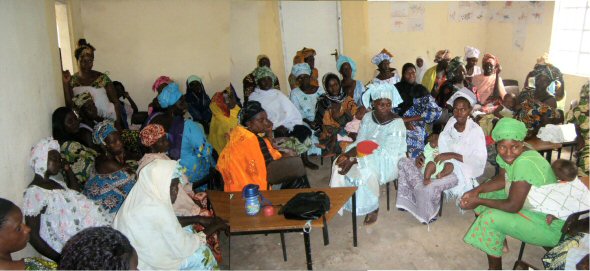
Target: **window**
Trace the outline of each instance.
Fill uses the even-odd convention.
[[[590,0],[563,0],[555,2],[555,8],[551,41],[550,54],[552,62],[564,73],[585,76],[590,76],[590,14],[589,10]]]

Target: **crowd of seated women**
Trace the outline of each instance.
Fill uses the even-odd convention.
[[[518,96],[507,93],[500,77],[501,67],[497,57],[485,53],[482,68],[477,66],[479,50],[466,47],[465,64],[461,56],[452,57],[448,49],[437,52],[432,68],[425,67],[422,58],[402,66],[401,73],[390,67],[394,56],[384,48],[370,60],[379,71],[367,85],[356,79],[357,65],[349,56],[337,55],[335,65],[340,74],[326,73],[320,78],[315,63],[315,49],[304,48],[295,55],[289,80],[290,96],[283,93],[267,56],[259,56],[254,70],[243,79],[243,104],[232,84],[209,97],[200,76],[190,75],[185,82],[186,93],[182,93],[179,83],[167,76],[159,76],[153,84],[154,97],[147,112],[140,112],[120,82],[112,82],[107,74],[92,70],[95,48],[81,39],[75,53],[80,71],[73,75],[66,71],[63,76],[66,105],[55,110],[52,116],[52,137],[43,138],[31,150],[30,164],[35,174],[24,194],[22,209],[7,200],[0,199],[0,236],[2,251],[0,269],[48,268],[89,269],[215,269],[222,260],[218,236],[228,225],[209,208],[206,190],[218,188],[228,192],[240,192],[247,184],[257,184],[261,190],[310,187],[305,168],[318,169],[308,158],[314,154],[334,158],[330,187],[357,186],[357,215],[365,215],[365,225],[374,224],[378,219],[380,185],[397,180],[399,185],[396,206],[426,225],[435,221],[443,192],[450,199],[456,199],[462,209],[475,209],[477,218],[465,238],[465,242],[485,252],[492,268],[500,267],[505,235],[543,246],[556,246],[563,217],[555,217],[552,223],[546,223],[544,213],[533,210],[528,202],[534,189],[556,183],[557,179],[549,163],[522,142],[527,138],[535,136],[541,126],[566,120],[577,125],[579,175],[588,175],[588,83],[582,90],[579,103],[566,117],[557,105],[564,99],[564,81],[559,70],[542,57],[526,77],[525,86]],[[481,186],[476,180],[484,172],[490,147],[495,144],[498,155],[492,158],[500,167],[499,174]],[[45,258],[12,259],[10,254],[23,248],[27,241]],[[342,209],[350,211],[353,205],[349,202]]]

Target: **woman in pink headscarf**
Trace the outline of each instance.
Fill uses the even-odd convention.
[[[499,75],[501,68],[498,60],[496,56],[489,54],[485,54],[482,61],[483,74],[475,75],[472,80],[473,90],[476,94],[478,102],[483,106],[481,110],[485,113],[492,113],[501,104],[502,100],[506,93],[501,77]]]
[[[156,79],[152,86],[152,90],[158,94],[162,91],[164,87],[166,87],[169,83],[174,82],[170,77],[162,75]],[[148,116],[152,116],[152,113],[159,112],[160,110],[161,109],[157,99],[157,94],[156,96],[153,100],[148,106]]]

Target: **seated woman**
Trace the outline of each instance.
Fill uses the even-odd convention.
[[[95,126],[94,137],[95,143],[103,148],[103,153],[96,158],[95,166],[96,174],[87,181],[84,187],[83,193],[90,199],[100,204],[106,210],[112,214],[116,213],[130,191],[133,187],[136,181],[136,176],[134,166],[127,163],[123,144],[121,141],[119,132],[113,126],[110,121],[103,121]]]
[[[342,153],[342,147],[338,141],[338,136],[347,136],[345,129],[346,124],[353,120],[354,116],[357,112],[358,107],[354,100],[353,96],[347,94],[340,86],[340,81],[337,75],[332,73],[327,73],[323,78],[323,85],[327,92],[318,98],[315,120],[321,120],[322,125],[319,136],[319,140],[320,144],[323,148],[323,155],[338,154]],[[346,66],[343,70],[347,70]]]
[[[68,240],[62,251],[62,256],[59,265],[59,270],[137,270],[138,260],[138,254],[129,241],[127,237],[120,232],[110,227],[92,227],[81,231]]]
[[[485,54],[482,60],[483,70],[483,74],[473,76],[472,80],[473,90],[477,97],[478,103],[482,105],[481,111],[486,114],[493,114],[497,107],[501,105],[503,98],[507,93],[504,87],[502,79],[499,75],[501,69],[499,61],[496,56],[489,54]]]
[[[213,96],[210,108],[213,115],[211,120],[210,129],[208,140],[211,144],[217,153],[221,153],[221,152],[227,143],[229,138],[229,132],[238,125],[238,116],[241,106],[239,103],[239,99],[231,83],[225,90],[218,92]]]
[[[111,225],[112,217],[102,207],[75,190],[77,183],[76,179],[67,178],[68,184],[60,180],[58,175],[61,169],[66,169],[70,166],[62,162],[59,152],[59,143],[50,137],[42,140],[34,146],[31,152],[30,164],[35,173],[34,179],[24,192],[23,207],[26,224],[32,228],[30,242],[37,251],[47,258],[58,261],[63,246],[69,238],[84,229],[90,227]]]
[[[343,55],[339,55],[336,64],[338,72],[342,75],[342,89],[344,93],[353,99],[357,106],[362,106],[362,95],[365,91],[365,88],[363,84],[360,80],[355,80],[356,72],[356,63],[352,59],[348,57]],[[327,90],[327,89],[324,85],[324,89]]]
[[[534,98],[540,102],[546,104],[555,110],[559,109],[565,112],[565,101],[566,99],[565,84],[563,76],[559,68],[548,62],[547,57],[547,53],[541,57],[537,59],[537,63],[532,70],[527,76],[525,80],[525,86],[534,90]]]
[[[332,175],[329,187],[337,187],[358,186],[356,210],[357,215],[366,215],[364,223],[368,225],[375,223],[378,217],[379,199],[379,185],[395,180],[398,176],[397,163],[404,156],[407,150],[406,141],[406,129],[402,119],[396,116],[392,110],[400,104],[401,100],[393,84],[371,84],[363,96],[363,104],[370,105],[373,111],[365,115],[355,142],[348,146],[345,153],[339,156],[332,167]],[[357,151],[357,145],[370,140],[380,146],[371,154],[360,158]],[[348,211],[352,210],[350,201],[343,207]]]
[[[307,63],[293,65],[291,74],[296,77],[298,83],[298,87],[292,90],[290,94],[290,99],[300,113],[303,120],[313,132],[311,137],[312,143],[311,147],[307,152],[308,155],[321,155],[321,149],[315,145],[320,143],[315,133],[319,133],[322,125],[321,120],[323,119],[316,119],[316,106],[319,97],[325,93],[324,89],[321,87],[315,87],[311,86],[310,81],[311,69]]]
[[[445,50],[440,50],[436,53],[434,61],[435,65],[431,67],[426,70],[422,79],[421,84],[425,86],[429,92],[433,92],[439,89],[439,88],[446,80],[446,70],[450,60],[451,60],[451,55],[449,49],[443,49]]]
[[[102,117],[98,116],[98,112],[91,95],[87,93],[81,93],[74,96],[72,100],[74,104],[74,109],[78,115],[80,124],[79,135],[79,139],[81,143],[95,150],[99,151],[101,147],[95,145],[92,139],[93,131],[93,127],[98,123],[104,120]]]
[[[439,119],[442,113],[442,109],[437,105],[434,99],[430,94],[425,87],[419,84],[415,84],[409,91],[409,98],[412,99],[411,107],[405,111],[403,118],[404,122],[409,123],[411,127],[407,132],[407,137],[408,153],[410,158],[417,158],[424,150],[426,139],[429,134],[426,126],[433,123]]]
[[[158,96],[158,101],[161,107],[165,111],[156,113],[151,117],[149,124],[160,124],[165,128],[170,138],[170,148],[168,152],[169,156],[174,160],[180,159],[180,164],[187,169],[186,174],[196,190],[203,191],[207,188],[205,184],[210,172],[215,166],[215,161],[212,155],[213,149],[206,138],[203,126],[189,119],[184,119],[183,115],[186,110],[186,103],[176,83],[169,83],[161,92]]]
[[[287,140],[277,145],[283,149],[293,149],[299,156],[300,154],[305,165],[311,169],[318,169],[319,167],[308,160],[307,152],[311,146],[311,140],[312,130],[305,125],[301,114],[292,102],[281,92],[272,88],[273,78],[277,78],[268,67],[259,67],[256,71],[256,78],[258,86],[254,92],[250,96],[249,100],[259,102],[262,106],[273,126],[274,136],[277,138],[286,138]]]
[[[73,103],[72,99],[74,95],[82,93],[90,93],[97,108],[99,116],[115,121],[117,127],[121,127],[121,113],[118,106],[115,106],[118,102],[117,94],[110,79],[107,74],[92,70],[94,59],[94,52],[96,49],[91,45],[87,43],[85,39],[78,40],[78,47],[74,53],[80,71],[71,76],[69,71],[63,72],[63,80],[64,96],[68,107],[73,108]]]
[[[234,128],[230,133],[230,140],[220,155],[217,167],[224,179],[224,192],[237,192],[242,191],[243,187],[249,184],[258,184],[261,190],[265,190],[273,184],[281,184],[281,189],[298,187],[301,180],[305,175],[305,169],[300,158],[296,156],[289,157],[279,152],[272,143],[272,129],[273,125],[269,120],[265,111],[259,102],[251,100],[242,107],[240,115],[240,125]],[[308,182],[301,185],[309,187]],[[264,137],[259,136],[264,133]]]
[[[372,81],[373,84],[382,84],[386,83],[394,85],[400,81],[400,76],[397,72],[396,69],[389,66],[394,56],[384,48],[383,50],[372,58],[371,62],[378,67],[378,73],[376,77]]]
[[[411,63],[405,63],[402,68],[402,77],[400,81],[394,85],[398,91],[403,102],[399,106],[394,109],[399,116],[403,116],[408,109],[413,105],[413,98],[410,96],[415,85],[417,85],[416,78],[416,67]]]
[[[119,102],[120,111],[122,115],[123,129],[132,129],[133,125],[138,123],[140,124],[144,122],[146,116],[146,112],[140,112],[135,102],[131,97],[127,91],[122,83],[118,81],[114,81],[113,85],[116,91]]]
[[[212,218],[215,216],[213,209],[209,209],[207,192],[193,192],[192,187],[188,181],[186,175],[182,174],[182,178],[179,179],[178,190],[178,196],[177,200],[173,205],[176,216],[193,216],[197,215],[206,218]],[[139,162],[138,174],[146,165],[157,159],[171,160],[166,154],[170,144],[167,138],[164,128],[158,124],[150,124],[141,130],[141,141],[143,145],[150,149]],[[207,236],[207,243],[214,254],[218,262],[221,262],[221,252],[217,232]],[[205,228],[202,224],[194,223],[193,228],[198,232],[203,231]]]
[[[567,123],[573,123],[576,127],[577,136],[576,141],[577,141],[578,175],[583,176],[589,176],[590,156],[590,128],[588,124],[589,114],[589,95],[590,83],[586,83],[582,88],[580,92],[580,97],[578,105],[571,109],[567,115]]]
[[[296,52],[296,54],[293,59],[293,65],[304,63],[307,63],[312,71],[310,77],[310,85],[316,88],[319,87],[319,74],[318,70],[315,66],[315,58],[316,52],[314,49],[305,47],[300,50]],[[292,90],[298,87],[299,83],[296,77],[291,73],[288,78],[289,85],[291,90]]]
[[[463,63],[460,57],[454,57],[448,64],[446,71],[446,81],[437,89],[432,91],[432,95],[435,99],[438,105],[442,108],[448,107],[447,104],[448,101],[453,94],[460,89],[465,88],[471,89],[469,83],[465,79],[465,68]]]
[[[514,114],[514,118],[524,123],[527,128],[527,138],[531,138],[536,136],[540,128],[548,124],[556,124],[560,123],[559,113],[552,107],[539,101],[535,98],[534,89],[526,88],[519,93],[518,100],[515,107]]]
[[[152,86],[152,90],[156,93],[157,93],[156,97],[154,97],[152,101],[148,106],[148,118],[144,124],[144,127],[150,121],[150,117],[156,114],[157,113],[162,111],[162,110],[157,99],[157,95],[159,95],[163,89],[165,87],[169,84],[175,82],[170,77],[162,75],[155,80]]]
[[[440,205],[442,190],[451,197],[456,198],[477,185],[476,178],[483,174],[485,167],[487,155],[484,135],[482,130],[470,117],[473,105],[476,101],[475,94],[459,90],[460,96],[453,99],[453,116],[447,123],[439,138],[438,146],[440,153],[435,158],[435,162],[450,162],[453,166],[452,174],[433,179],[429,182],[425,180],[422,169],[424,165],[424,156],[422,155],[415,159],[403,158],[399,163],[399,174],[396,207],[408,211],[422,223],[429,223],[436,218]]]
[[[187,105],[188,111],[191,116],[193,121],[200,123],[204,128],[205,134],[209,134],[209,129],[212,116],[212,112],[210,108],[211,99],[207,94],[205,89],[201,78],[195,75],[192,75],[187,78],[186,85],[186,93],[184,96]]]
[[[552,247],[557,244],[561,236],[561,229],[564,224],[563,220],[555,219],[549,225],[546,220],[547,215],[539,212],[530,211],[527,202],[527,198],[532,195],[531,187],[539,187],[556,182],[556,178],[548,161],[537,152],[526,148],[523,141],[527,133],[527,129],[523,122],[510,118],[501,118],[491,134],[497,145],[498,152],[497,161],[501,168],[499,173],[490,181],[486,182],[463,195],[460,201],[461,209],[474,209],[477,218],[465,236],[464,241],[487,254],[489,269],[502,269],[502,256],[507,235],[529,244]]]
[[[210,219],[204,220],[201,216],[176,217],[173,206],[176,201],[179,193],[178,183],[182,175],[182,168],[177,161],[156,159],[144,166],[140,171],[137,183],[126,199],[115,218],[113,227],[128,237],[131,244],[136,250],[138,255],[138,266],[139,270],[150,269],[210,270],[219,268],[213,254],[206,244],[206,235],[226,229],[227,225],[221,219]],[[204,233],[195,233],[193,226],[195,222],[206,226]]]
[[[13,260],[11,254],[19,251],[25,248],[30,237],[31,228],[26,225],[23,221],[23,214],[20,208],[10,201],[0,197],[0,252],[0,269],[5,270],[57,270],[57,263],[43,259],[40,257],[29,257],[18,260]]]
[[[254,74],[256,69],[254,69],[254,70],[245,77],[244,77],[243,81],[243,85],[244,103],[246,103],[247,102],[250,95],[255,90],[256,86],[256,81],[255,76]],[[262,54],[257,57],[256,67],[260,67],[265,66],[269,68],[270,69],[271,68],[271,64],[270,60],[268,56]],[[278,80],[274,80],[273,88],[280,90],[280,85]]]
[[[74,111],[66,107],[57,108],[52,115],[52,133],[54,138],[59,142],[61,151],[62,158],[70,165],[69,167],[77,179],[81,187],[83,187],[87,180],[94,175],[94,169],[95,159],[98,154],[96,151],[86,145],[81,144],[80,127],[80,122]]]

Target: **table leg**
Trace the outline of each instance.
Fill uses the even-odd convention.
[[[357,225],[356,218],[357,220],[356,211],[356,191],[352,196],[352,218],[353,236],[353,246],[356,247],[357,247]]]
[[[311,251],[310,240],[310,236],[309,232],[305,232],[305,230],[303,233],[305,249],[306,259],[307,266],[307,270],[313,270],[312,263]]]
[[[281,243],[282,247],[283,257],[285,262],[287,261],[287,257],[286,246],[284,232],[280,232]]]
[[[553,150],[549,150],[547,153],[547,159],[550,164],[551,164],[552,156],[552,154]]]
[[[557,151],[557,159],[560,159],[561,155],[562,148],[559,148]]]
[[[391,210],[390,209],[390,184],[388,181],[386,184],[386,188],[387,204],[387,211]]]
[[[323,217],[323,230],[324,244],[326,247],[329,243],[329,239],[328,226],[325,215]]]
[[[231,234],[228,234],[228,269],[231,270]]]

